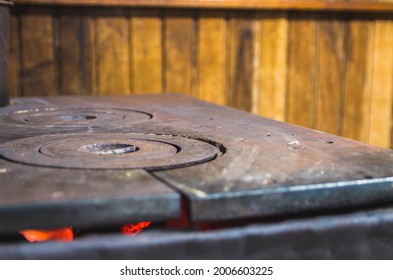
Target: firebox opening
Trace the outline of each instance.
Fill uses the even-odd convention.
[[[116,143],[97,143],[95,144],[91,144],[85,145],[79,148],[79,151],[83,152],[96,154],[101,155],[119,154],[123,154],[135,152],[139,150],[140,149],[136,146],[128,144]]]

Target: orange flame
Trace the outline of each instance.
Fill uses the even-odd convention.
[[[136,224],[135,225],[131,224],[125,225],[121,227],[121,233],[128,235],[134,236],[138,234],[141,230],[150,226],[151,222],[149,221],[143,221]]]
[[[20,232],[29,242],[42,242],[52,240],[69,242],[73,240],[73,236],[74,236],[72,229],[72,227],[69,227],[65,228],[58,229],[44,230],[24,230]]]

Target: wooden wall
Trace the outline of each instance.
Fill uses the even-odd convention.
[[[62,5],[48,1],[42,5],[34,5],[33,0],[17,1],[12,10],[10,48],[10,90],[12,96],[153,93],[180,92],[219,104],[231,106],[272,118],[336,134],[385,147],[391,147],[392,137],[393,57],[393,4],[383,3],[385,8],[373,9],[379,5],[363,3],[350,5],[345,9],[319,8],[292,8],[266,9],[258,7],[252,9],[227,7],[170,8],[136,7],[122,3],[122,7],[114,5],[102,7],[95,5]]]

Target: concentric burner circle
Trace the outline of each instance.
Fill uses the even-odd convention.
[[[0,154],[5,158],[15,162],[46,167],[78,169],[136,169],[141,168],[152,170],[165,169],[186,166],[208,161],[215,158],[220,151],[216,145],[202,141],[178,136],[122,133],[101,133],[83,134],[72,134],[47,135],[22,139],[6,143],[0,146]]]
[[[21,110],[13,112],[3,116],[3,121],[19,125],[37,126],[44,127],[79,127],[92,126],[111,125],[111,126],[123,123],[127,120],[127,124],[134,123],[146,120],[151,119],[152,115],[146,112],[134,110],[107,108],[97,108],[93,107],[79,108],[71,107],[73,108],[47,108],[27,110]]]

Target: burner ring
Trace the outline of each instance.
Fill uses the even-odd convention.
[[[24,126],[24,125],[50,128],[61,127],[81,127],[107,125],[121,125],[126,120],[127,124],[140,122],[151,119],[152,115],[146,112],[134,110],[107,108],[90,107],[82,108],[73,108],[48,108],[28,110],[21,110],[10,113],[2,117],[5,122]]]
[[[156,170],[187,166],[208,161],[214,159],[220,152],[216,145],[199,140],[177,136],[124,133],[98,133],[86,134],[79,133],[75,134],[68,134],[46,135],[22,139],[6,143],[0,146],[0,154],[7,160],[25,164],[45,167],[79,169],[139,169]]]

